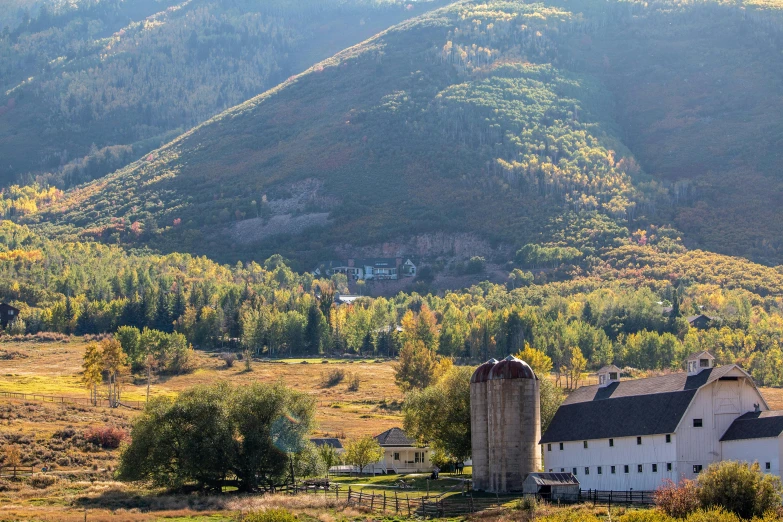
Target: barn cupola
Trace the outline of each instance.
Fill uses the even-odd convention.
[[[703,351],[692,355],[686,359],[686,368],[689,376],[693,376],[699,374],[702,370],[715,368],[715,357],[706,351]]]
[[[619,382],[620,379],[621,369],[614,365],[608,365],[601,368],[598,372],[598,379],[600,388],[606,387],[612,384],[612,383]]]

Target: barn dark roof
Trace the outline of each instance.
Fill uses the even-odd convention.
[[[401,428],[394,427],[376,436],[375,438],[381,446],[407,447],[411,447],[415,446],[415,441],[409,438]]]
[[[537,379],[531,367],[523,361],[510,355],[490,368],[487,380],[508,379]]]
[[[616,382],[602,388],[597,385],[582,387],[571,393],[558,410],[542,438],[541,443],[672,433],[689,406],[696,392],[702,386],[724,376],[735,367],[730,365],[702,370],[698,375],[689,376],[685,373],[677,373],[656,377]]]
[[[783,431],[783,411],[765,411],[760,413],[752,412],[746,413],[735,420],[720,440],[725,441],[742,440],[764,438],[777,438]]]
[[[336,450],[343,449],[343,446],[338,438],[311,438],[310,441],[317,447],[325,446],[326,445],[330,446]]]
[[[494,365],[499,361],[493,358],[484,363],[477,367],[473,374],[472,374],[470,382],[471,384],[476,383],[486,382],[488,378],[490,371]]]

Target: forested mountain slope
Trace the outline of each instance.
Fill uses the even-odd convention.
[[[227,260],[258,257],[277,252],[311,264],[346,244],[369,245],[434,233],[472,234],[510,251],[530,242],[578,247],[584,256],[612,247],[636,228],[672,222],[687,233],[684,240],[716,250],[776,262],[781,254],[780,231],[780,153],[774,148],[781,131],[773,109],[779,104],[780,37],[777,12],[750,5],[714,4],[693,5],[554,2],[548,5],[495,0],[485,3],[462,1],[401,24],[216,117],[127,168],[72,192],[30,222],[47,223],[52,232],[211,255]],[[751,80],[732,77],[734,69],[755,74]]]
[[[1,7],[5,23],[0,23],[0,158],[0,185],[35,179],[65,188],[93,179],[123,166],[210,117],[260,93],[317,62],[404,19],[424,11],[423,3],[408,6],[398,0],[231,0],[137,0],[15,1]]]

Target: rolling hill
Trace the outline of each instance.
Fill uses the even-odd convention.
[[[0,18],[0,158],[0,185],[36,180],[67,188],[118,169],[210,117],[256,95],[337,52],[425,9],[396,0],[295,0],[235,0],[227,2],[211,0],[140,0],[16,1],[2,7],[6,18]]]
[[[508,261],[516,249],[531,242],[576,247],[586,256],[611,247],[634,230],[654,224],[672,224],[683,233],[686,244],[772,263],[780,262],[781,196],[780,111],[781,23],[774,5],[555,2],[534,4],[495,0],[486,3],[462,1],[406,21],[338,54],[269,91],[219,115],[116,173],[70,191],[63,200],[26,220],[53,234],[210,255],[224,261],[257,258],[278,252],[307,265],[337,253],[411,251],[423,255],[486,254]]]

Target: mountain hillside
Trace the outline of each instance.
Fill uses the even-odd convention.
[[[0,168],[0,185],[33,180],[68,187],[94,179],[125,165],[212,116],[258,94],[340,50],[425,9],[396,0],[263,0],[234,0],[229,2],[210,0],[100,0],[16,2],[6,8],[6,28],[0,23]]]
[[[780,194],[780,155],[774,147],[782,131],[772,109],[779,103],[780,39],[777,11],[726,4],[676,6],[665,3],[571,3],[532,4],[497,0],[484,3],[462,1],[401,24],[316,66],[260,96],[221,114],[126,168],[68,193],[63,200],[27,220],[44,224],[52,233],[211,255],[227,261],[281,253],[307,264],[359,248],[386,253],[396,245],[419,245],[421,255],[453,254],[457,241],[473,242],[476,251],[508,260],[518,248],[531,242],[578,248],[578,256],[589,256],[652,224],[675,224],[688,243],[727,253],[776,262],[782,253],[779,232],[783,208],[768,204]],[[752,86],[725,71],[729,66],[756,75]],[[744,180],[752,180],[752,188],[735,190]]]

